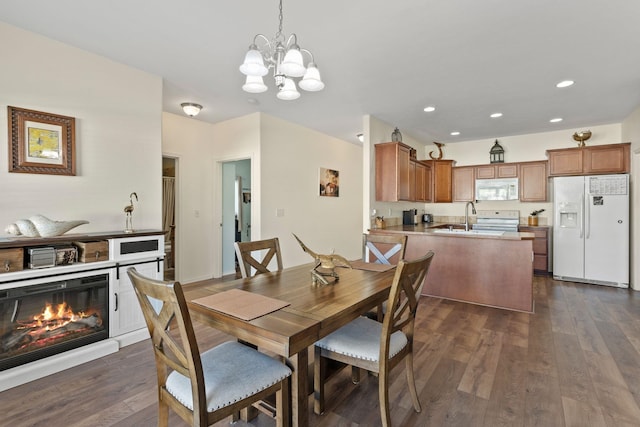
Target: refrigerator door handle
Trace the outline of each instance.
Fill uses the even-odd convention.
[[[579,222],[580,220],[579,227],[580,233],[579,237],[582,239],[583,238],[584,228],[584,208],[585,210],[584,194],[582,194],[581,197],[581,203],[579,215]]]
[[[590,213],[591,199],[592,195],[591,194],[587,194],[585,200],[586,203],[584,207],[585,211],[585,233],[587,240],[590,236]]]

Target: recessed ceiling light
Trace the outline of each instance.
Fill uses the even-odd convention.
[[[428,106],[424,108],[424,111],[427,112],[431,112],[435,111],[435,106]]]
[[[570,80],[565,80],[556,84],[556,87],[559,88],[563,88],[568,87],[574,84],[574,81]]]
[[[503,113],[496,112],[496,113],[491,114],[490,117],[493,118],[498,118],[503,116]]]
[[[458,131],[454,131],[449,134],[452,136],[456,136],[460,135],[460,132]]]
[[[557,123],[562,121],[564,119],[560,118],[554,118],[549,121],[552,123]]]

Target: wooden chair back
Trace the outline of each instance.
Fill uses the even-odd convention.
[[[363,260],[367,262],[391,265],[396,265],[405,256],[407,236],[402,234],[393,235],[389,234],[371,234],[363,233]]]
[[[275,255],[277,266],[277,272],[283,269],[281,254],[278,237],[274,238],[257,241],[243,242],[235,242],[234,245],[242,277],[244,278],[251,277],[251,268],[255,269],[254,275],[270,272],[268,267]],[[256,252],[265,253],[260,259],[256,258]]]
[[[393,307],[393,310],[388,309],[383,321],[380,354],[380,361],[382,365],[389,360],[389,344],[391,335],[400,329],[407,337],[409,343],[407,351],[411,352],[413,339],[415,318],[421,293],[427,273],[434,255],[434,251],[429,251],[425,256],[411,261],[402,260],[398,263],[386,307]]]
[[[180,282],[165,282],[148,278],[140,274],[132,267],[127,272],[131,280],[142,310],[152,341],[156,361],[158,388],[158,399],[178,413],[184,420],[190,420],[190,424],[195,425],[192,418],[197,417],[199,421],[198,425],[208,425],[203,371],[199,352],[191,320]],[[193,399],[193,413],[166,391],[166,380],[171,370],[175,370],[190,379]],[[163,425],[162,418],[168,416],[168,411],[161,410],[159,416],[159,425]],[[161,308],[156,309],[158,302],[162,304]]]

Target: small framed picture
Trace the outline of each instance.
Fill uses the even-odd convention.
[[[41,174],[66,175],[75,175],[75,118],[9,106],[8,111],[9,133],[9,172]]]
[[[339,171],[331,169],[320,167],[319,172],[319,195],[327,197],[339,197]]]

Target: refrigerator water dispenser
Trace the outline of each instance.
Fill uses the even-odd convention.
[[[578,213],[576,212],[562,212],[561,210],[560,215],[560,227],[567,228],[576,228],[578,225]]]

